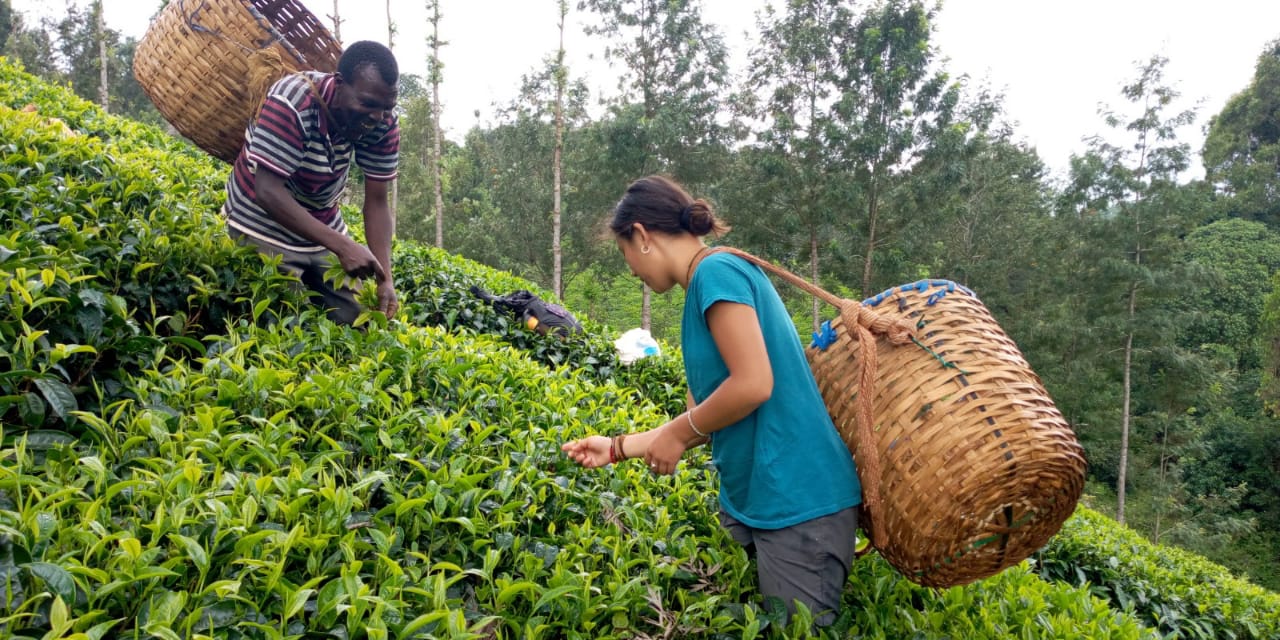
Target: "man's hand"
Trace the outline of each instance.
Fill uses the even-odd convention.
[[[399,309],[398,297],[391,279],[387,278],[379,282],[377,286],[377,301],[379,310],[383,312],[387,318],[394,318]]]
[[[385,271],[368,247],[349,239],[341,252],[336,253],[342,268],[347,275],[359,279],[374,277],[379,284],[389,280]]]

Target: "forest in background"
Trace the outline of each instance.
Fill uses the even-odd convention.
[[[399,234],[528,278],[560,294],[572,309],[620,330],[645,324],[663,339],[676,338],[680,293],[648,299],[598,225],[629,179],[656,172],[671,174],[714,202],[735,229],[723,241],[771,260],[853,299],[923,277],[952,279],[975,290],[1026,355],[1085,446],[1090,466],[1087,503],[1160,543],[1179,545],[1230,567],[1271,589],[1280,589],[1280,424],[1276,417],[1280,360],[1280,235],[1280,40],[1260,51],[1253,80],[1216,115],[1176,110],[1177,84],[1158,55],[1134,64],[1132,79],[1100,118],[1088,152],[1072,158],[1067,181],[1050,181],[1041,157],[1015,137],[1000,95],[970,83],[962,69],[947,69],[930,40],[936,5],[906,1],[789,3],[761,16],[747,77],[730,76],[724,39],[693,2],[587,0],[571,8],[594,16],[593,36],[622,74],[616,96],[593,96],[555,50],[525,77],[494,127],[474,127],[460,144],[434,136],[439,67],[428,77],[405,76],[402,89],[403,161],[397,196]],[[0,0],[0,51],[44,79],[69,84],[82,96],[138,121],[163,122],[130,74],[136,41],[100,26],[98,5],[69,6],[65,18],[33,24]],[[832,313],[782,284],[802,335]],[[1186,123],[1208,127],[1204,148],[1193,149],[1173,133]],[[447,42],[447,20],[423,27]],[[1204,166],[1204,179],[1184,178],[1195,163]],[[547,4],[564,16],[571,6]]]

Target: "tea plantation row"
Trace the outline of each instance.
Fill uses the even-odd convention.
[[[678,354],[619,367],[607,329],[586,320],[589,335],[565,341],[535,335],[470,295],[472,284],[500,293],[533,285],[433,249],[401,245],[394,259],[405,310],[397,321],[371,316],[365,331],[336,327],[304,308],[270,265],[227,239],[216,216],[226,169],[153,129],[107,116],[62,88],[44,85],[0,59],[0,539],[0,636],[20,638],[672,638],[805,637],[809,619],[801,614],[787,627],[756,606],[752,564],[715,523],[714,477],[703,454],[695,454],[674,478],[654,478],[637,465],[621,464],[613,471],[579,471],[557,449],[565,438],[655,425],[684,402]],[[977,584],[941,591],[917,588],[872,555],[855,563],[834,635],[870,638],[1271,638],[1280,635],[1280,599],[1196,557],[1146,544],[1115,524],[1084,509],[1038,558]],[[298,322],[261,323],[268,308],[275,317]]]

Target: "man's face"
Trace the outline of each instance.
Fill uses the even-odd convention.
[[[354,78],[344,78],[339,75],[339,84],[330,109],[343,137],[350,141],[357,140],[389,116],[397,101],[397,89],[383,81],[380,74],[374,66],[367,65],[357,68]]]

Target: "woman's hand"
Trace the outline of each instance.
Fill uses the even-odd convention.
[[[597,435],[564,443],[562,448],[574,461],[587,468],[595,468],[604,466],[610,463],[610,454],[611,438]]]
[[[644,462],[652,472],[658,474],[669,475],[674,473],[683,454],[687,448],[687,444],[680,436],[677,429],[669,428],[655,430],[653,439],[649,444],[644,454]],[[606,447],[606,457],[608,452]]]

